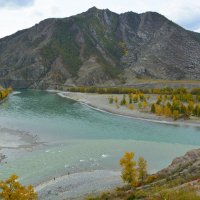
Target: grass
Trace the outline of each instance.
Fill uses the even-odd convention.
[[[179,179],[175,179],[161,184],[156,180],[157,182],[156,184],[152,184],[147,187],[148,185],[146,187],[136,188],[131,188],[130,186],[126,185],[120,188],[117,188],[111,191],[105,192],[99,195],[95,196],[89,196],[85,199],[87,200],[116,200],[120,199],[131,200],[139,199],[146,200],[200,200],[200,196],[199,196],[196,191],[200,189],[200,184],[197,182],[195,186],[191,186],[191,184],[190,183],[182,185],[182,181],[178,180]]]

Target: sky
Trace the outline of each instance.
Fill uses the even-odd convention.
[[[87,10],[91,7],[95,6],[100,9],[105,9],[107,8],[116,13],[121,13],[131,11],[138,13],[142,13],[148,11],[153,11],[158,12],[162,14],[171,20],[187,29],[195,31],[200,33],[200,0],[0,0],[0,38],[14,33],[19,30],[23,29],[28,28],[43,20],[47,18],[62,17],[67,17],[83,12]]]

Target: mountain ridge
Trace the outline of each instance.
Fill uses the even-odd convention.
[[[200,52],[200,34],[186,30],[158,13],[154,12],[147,12],[139,14],[132,11],[120,14],[115,13],[107,9],[101,10],[93,7],[88,10],[80,14],[65,18],[52,18],[46,19],[35,25],[30,28],[19,31],[12,35],[0,39],[0,82],[4,84],[10,84],[18,88],[47,88],[54,84],[73,85],[92,85],[101,86],[130,85],[138,79],[199,80],[200,74],[200,60],[198,52]]]

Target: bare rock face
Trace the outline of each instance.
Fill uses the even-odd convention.
[[[184,156],[176,158],[173,160],[171,166],[174,167],[180,164],[181,163],[188,163],[188,162],[200,160],[200,149],[195,149],[197,150],[194,150],[187,152]]]
[[[67,18],[59,19],[48,19],[43,21],[28,29],[20,31],[10,36],[0,39],[0,84],[4,84],[11,85],[18,88],[48,88],[58,84],[73,85],[95,85],[99,86],[112,85],[131,85],[138,78],[164,79],[177,80],[183,79],[192,80],[199,80],[200,74],[200,34],[186,30],[172,22],[160,14],[153,12],[148,12],[140,14],[129,12],[121,14],[114,13],[109,10],[100,10],[94,7],[87,11],[78,15]]]
[[[196,149],[188,152],[183,156],[179,157],[174,159],[170,165],[166,168],[158,172],[157,174],[160,176],[166,177],[173,176],[183,175],[184,177],[189,176],[196,176],[200,177],[200,149]]]

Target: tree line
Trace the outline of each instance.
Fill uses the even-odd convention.
[[[160,95],[157,97],[157,101],[151,105],[151,112],[156,114],[159,116],[171,117],[175,120],[180,119],[178,118],[189,119],[193,114],[193,116],[200,117],[200,111],[199,96],[197,96],[195,97],[190,94],[185,93],[187,94],[175,95],[171,95],[167,96],[167,95],[164,96]]]
[[[191,116],[200,117],[200,95],[193,95],[190,93],[185,92],[185,90],[181,91],[185,93],[182,93],[181,93],[179,89],[179,94],[161,95],[156,95],[157,97],[156,101],[152,103],[147,102],[151,97],[151,95],[145,95],[144,93],[138,92],[134,94],[132,93],[127,94],[123,94],[122,98],[118,100],[118,96],[114,96],[110,95],[108,98],[109,103],[111,104],[115,103],[116,107],[118,108],[121,106],[125,106],[131,110],[135,110],[134,109],[136,105],[139,110],[145,111],[143,110],[148,111],[155,114],[159,116],[163,116],[172,118],[175,120],[180,119],[178,118],[189,119]]]
[[[195,88],[191,90],[190,91],[185,88],[170,88],[170,87],[154,89],[141,89],[129,87],[104,87],[86,86],[81,86],[79,87],[66,87],[65,89],[68,91],[73,92],[90,93],[109,94],[131,94],[129,93],[135,94],[139,93],[150,94],[161,94],[165,95],[176,94],[185,94],[189,93],[193,95],[200,95],[200,88]]]

